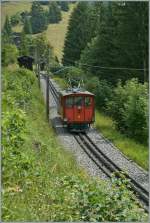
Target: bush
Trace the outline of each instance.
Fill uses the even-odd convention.
[[[92,77],[94,78],[90,78],[86,83],[86,88],[94,94],[95,94],[95,98],[97,107],[100,108],[101,111],[106,111],[106,105],[109,100],[111,100],[112,96],[112,91],[113,93],[112,87],[107,81],[103,80],[99,80],[99,78],[97,77]]]
[[[139,84],[137,80],[134,80],[130,82],[127,82],[125,88],[129,93],[128,98],[125,104],[124,105],[123,119],[126,124],[127,134],[132,137],[133,137],[140,142],[143,143],[143,142],[148,143],[147,141],[148,139],[148,85],[145,83],[144,85],[140,84]]]
[[[21,17],[20,13],[16,13],[15,15],[12,15],[10,19],[12,27],[13,26],[15,26],[20,23],[21,19]]]
[[[7,65],[12,64],[16,62],[17,62],[18,51],[15,45],[10,44],[6,44],[2,46],[2,66],[9,66]]]
[[[10,71],[4,71],[4,72],[3,91],[6,92],[7,92],[7,97],[4,98],[7,104],[10,104],[10,97],[15,106],[19,107],[24,108],[29,104],[31,99],[32,99],[32,91],[31,93],[32,86],[34,82],[34,77],[30,70],[24,69],[17,69],[12,75]]]
[[[53,73],[58,72],[58,76],[61,72],[61,69],[63,70],[63,66],[61,65],[57,62],[53,62],[50,66],[50,71]],[[57,71],[59,71],[60,69],[60,72]]]
[[[3,146],[2,155],[3,159],[2,164],[3,168],[2,171],[6,173],[4,174],[3,172],[3,184],[6,184],[7,180],[13,176],[15,178],[19,173],[19,166],[18,166],[21,160],[21,148],[24,144],[25,140],[24,134],[26,130],[26,118],[25,113],[23,110],[19,109],[13,109],[13,110],[3,113],[2,126],[2,148]]]
[[[107,103],[107,106],[109,114],[113,117],[116,122],[118,128],[124,133],[129,136],[134,138],[140,142],[145,143],[146,143],[148,136],[148,87],[146,83],[144,84],[138,83],[138,79],[134,79],[127,81],[125,85],[123,87],[120,82],[117,87],[117,88],[114,89],[114,95],[111,101]]]
[[[56,178],[54,187],[55,185],[56,191],[51,193],[51,199],[53,200],[52,209],[57,206],[57,210],[52,211],[52,221],[65,221],[69,219],[73,221],[103,222],[104,221],[118,222],[119,221],[123,222],[128,220],[129,222],[139,220],[146,220],[146,215],[142,214],[136,210],[136,206],[133,200],[135,199],[133,193],[128,190],[128,182],[125,178],[120,179],[116,179],[113,175],[112,178],[112,183],[109,189],[108,187],[109,186],[98,181],[82,179],[76,176],[65,176],[61,178]],[[64,201],[63,208],[61,204],[62,200]],[[56,200],[56,194],[60,195]]]

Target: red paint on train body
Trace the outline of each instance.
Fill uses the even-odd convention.
[[[58,111],[61,116],[62,119],[65,124],[72,129],[79,131],[81,130],[88,129],[91,123],[93,123],[95,119],[95,114],[94,95],[91,93],[87,91],[63,91],[61,92],[60,93],[60,98],[59,109]]]

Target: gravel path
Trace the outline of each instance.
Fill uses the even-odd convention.
[[[108,179],[106,176],[96,165],[87,155],[78,144],[73,136],[73,135],[68,132],[67,132],[65,128],[63,128],[60,117],[57,113],[57,107],[55,102],[51,94],[50,95],[50,118],[58,136],[60,143],[64,145],[65,149],[69,151],[73,152],[78,164],[86,169],[88,173],[92,176],[97,176],[103,179]],[[101,150],[116,163],[119,167],[125,171],[132,177],[140,183],[147,189],[149,188],[148,185],[148,172],[144,170],[139,166],[131,160],[130,160],[119,150],[111,143],[107,140],[105,140],[101,134],[95,129],[91,128],[88,133],[90,137],[96,144],[99,148]],[[46,84],[44,79],[42,79],[41,82],[41,89],[45,99],[45,94]],[[54,85],[58,91],[60,90],[59,86],[53,81],[52,81]]]
[[[77,142],[72,134],[71,134],[64,128],[63,127],[60,117],[57,112],[57,108],[56,103],[53,98],[53,97],[50,92],[50,120],[52,124],[55,129],[59,142],[64,146],[64,150],[65,149],[73,154],[76,160],[77,164],[83,168],[90,176],[100,177],[102,179],[108,179],[108,178],[96,165],[81,148]],[[46,90],[45,92],[46,87],[46,83],[44,79],[41,79],[41,89],[44,96],[44,100],[46,101]]]

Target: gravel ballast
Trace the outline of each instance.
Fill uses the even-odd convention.
[[[50,91],[50,119],[54,128],[55,128],[60,143],[64,145],[64,148],[73,153],[78,164],[84,168],[85,168],[88,173],[92,176],[96,176],[101,178],[104,179],[108,179],[106,176],[96,165],[88,156],[79,145],[72,134],[67,131],[63,126],[60,117],[57,112],[57,107],[56,103],[53,98]],[[115,162],[121,169],[125,171],[132,177],[139,182],[142,186],[148,190],[148,172],[143,169],[134,162],[130,160],[118,149],[110,142],[103,137],[96,129],[92,128],[88,131],[88,136],[95,142],[99,149]],[[46,87],[46,83],[44,79],[41,79],[41,89],[45,99],[46,95],[45,91]],[[58,85],[52,80],[51,80],[58,92],[60,89]]]

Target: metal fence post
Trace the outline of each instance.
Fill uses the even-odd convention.
[[[49,77],[50,76],[46,75],[46,114],[49,121]]]

